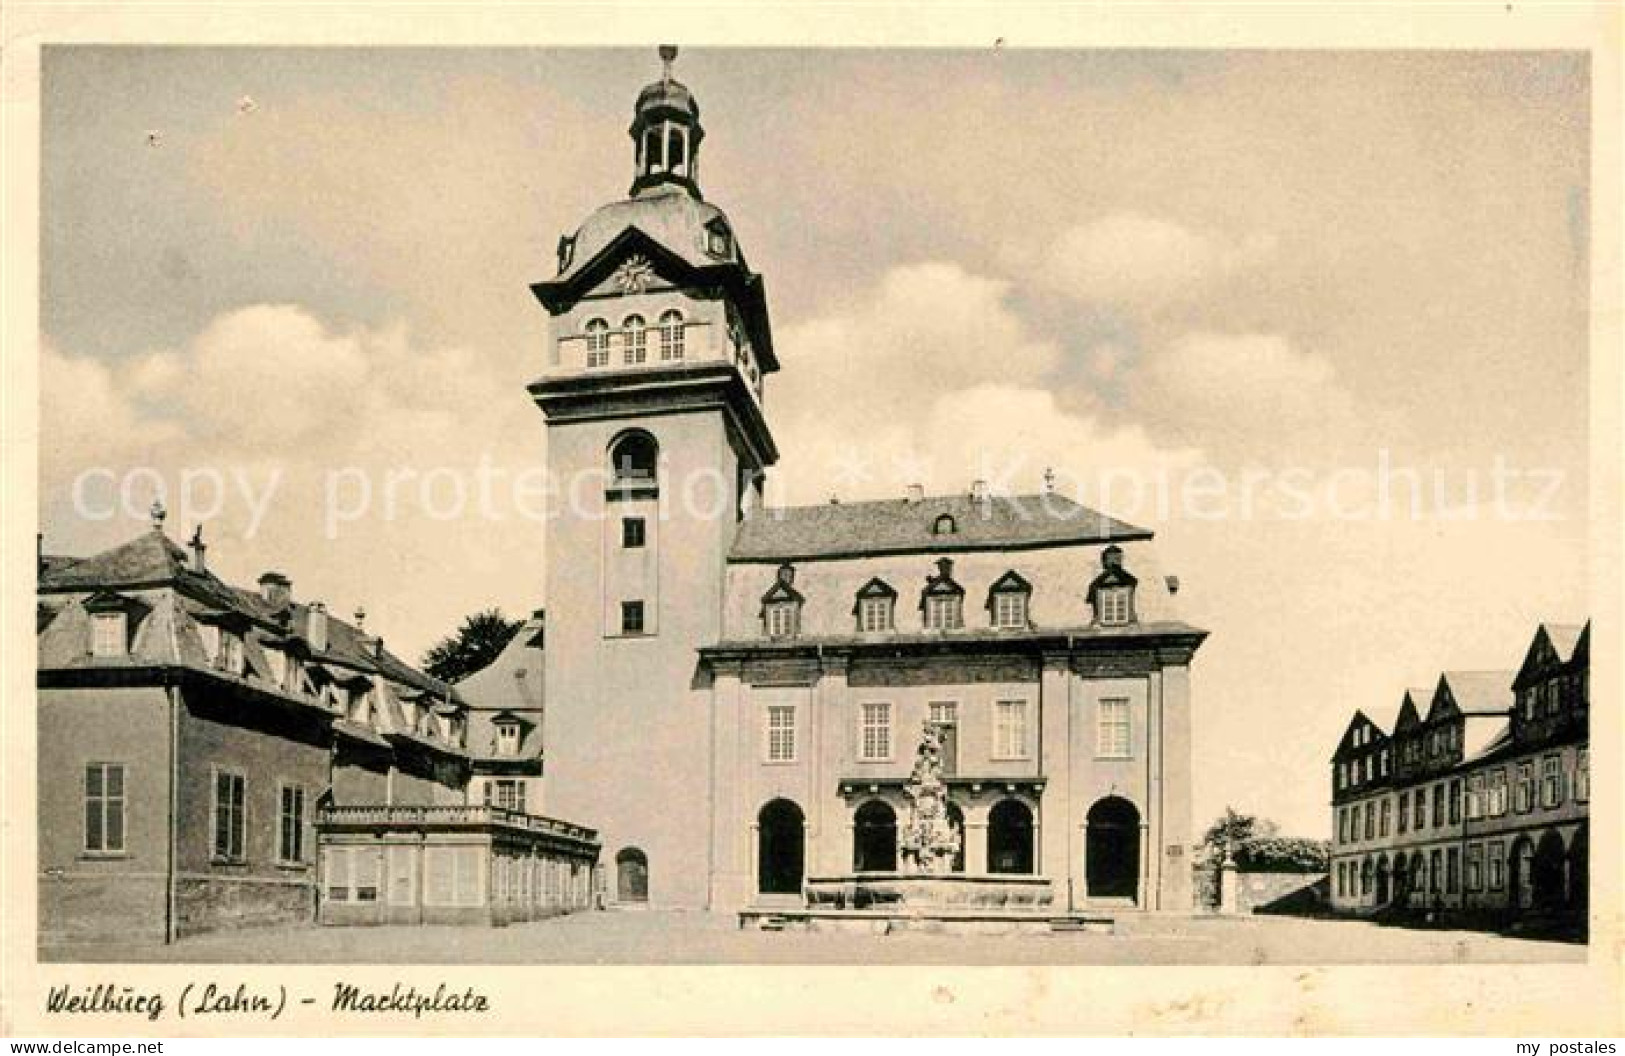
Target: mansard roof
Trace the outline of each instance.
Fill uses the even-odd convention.
[[[811,506],[767,508],[758,511],[740,524],[728,560],[738,563],[893,554],[1015,549],[1152,539],[1152,531],[1113,518],[1054,493],[1019,496],[996,496],[978,499],[965,494],[924,498],[832,503]],[[955,532],[937,535],[932,528],[943,513],[954,517]]]

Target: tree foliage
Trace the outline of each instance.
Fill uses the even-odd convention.
[[[1200,860],[1213,868],[1222,863],[1228,853],[1239,870],[1246,872],[1321,872],[1329,869],[1330,849],[1327,841],[1278,836],[1278,825],[1268,819],[1239,813],[1227,806],[1224,814],[1208,828],[1200,844]]]
[[[523,621],[505,617],[499,608],[491,608],[465,617],[457,631],[438,642],[423,655],[422,667],[428,674],[447,682],[456,682],[489,665],[523,625]]]

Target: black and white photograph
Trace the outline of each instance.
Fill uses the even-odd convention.
[[[1614,173],[1618,43],[1475,47],[1124,46],[1013,33],[958,41],[716,43],[668,18],[618,43],[48,40],[37,46],[35,302],[7,301],[7,388],[38,424],[7,456],[7,877],[7,963],[42,977],[15,1017],[37,1035],[177,1033],[187,981],[248,980],[214,1011],[254,1012],[260,977],[286,979],[280,1000],[344,1033],[417,1028],[344,1014],[417,1007],[446,1032],[552,1033],[524,982],[613,966],[885,969],[1184,970],[1243,987],[1250,972],[1307,971],[1253,1033],[1473,1033],[1472,985],[1362,1013],[1312,992],[1327,971],[1468,972],[1542,999],[1497,1013],[1555,1036],[1559,995],[1619,994],[1618,188],[1598,184],[1600,116]],[[1183,1033],[1239,1013],[1219,999],[1159,1014],[1047,1005],[1043,1033]],[[898,1028],[807,1008],[782,1023],[800,1034]],[[944,1032],[1040,1033],[1035,1019],[941,1020]],[[1619,1008],[1585,1007],[1573,1029],[1619,1033]],[[34,641],[20,640],[25,574],[34,584]]]

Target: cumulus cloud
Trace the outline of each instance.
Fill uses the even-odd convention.
[[[1303,432],[1283,434],[1282,430],[1301,430],[1341,440],[1349,435],[1343,428],[1352,416],[1352,400],[1340,382],[1332,362],[1323,355],[1298,348],[1283,335],[1192,332],[1177,337],[1148,357],[1144,366],[1148,401],[1154,401],[1163,420],[1182,429],[1219,438],[1255,435],[1263,432],[1303,439]]]
[[[1145,310],[1190,302],[1209,289],[1211,283],[1266,261],[1274,253],[1275,241],[1270,235],[1255,233],[1239,238],[1192,230],[1171,220],[1132,212],[1118,212],[1064,229],[1041,253],[1036,273],[1047,288],[1079,302]]]
[[[42,420],[50,433],[42,448],[42,504],[49,547],[81,554],[121,542],[143,528],[146,505],[162,494],[178,535],[203,522],[214,565],[230,580],[249,583],[264,567],[279,567],[295,575],[305,596],[330,599],[336,607],[365,603],[380,626],[411,650],[438,636],[466,612],[497,602],[521,612],[541,600],[540,560],[530,575],[513,575],[511,555],[536,552],[542,525],[514,496],[514,481],[544,465],[542,420],[520,385],[520,374],[463,348],[422,347],[401,327],[339,331],[298,305],[256,305],[222,314],[184,345],[110,361],[76,357],[46,349],[41,361]],[[446,561],[447,545],[459,535],[480,541]],[[330,519],[335,496],[353,520]],[[86,470],[100,473],[76,489]]]

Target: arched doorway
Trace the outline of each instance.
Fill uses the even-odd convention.
[[[1514,844],[1509,855],[1509,888],[1508,892],[1509,906],[1514,909],[1528,909],[1534,905],[1534,886],[1533,879],[1534,849],[1533,844],[1527,836],[1522,836]]]
[[[1384,855],[1378,858],[1376,870],[1376,904],[1383,907],[1388,903],[1390,894],[1390,876],[1388,858]]]
[[[617,876],[617,901],[624,903],[646,903],[648,899],[648,861],[644,852],[634,846],[622,849],[616,856]]]
[[[1086,840],[1086,891],[1089,898],[1137,898],[1140,851],[1140,814],[1131,802],[1120,797],[1110,796],[1097,801],[1087,813]]]
[[[1588,832],[1587,825],[1582,823],[1572,840],[1569,855],[1568,878],[1568,905],[1572,908],[1583,911],[1588,905],[1589,867]]]
[[[882,800],[870,800],[859,807],[854,817],[854,872],[895,872],[897,867],[897,824],[895,811]]]
[[[784,799],[776,799],[763,806],[758,816],[758,870],[759,892],[763,894],[795,894],[801,891],[804,869],[804,813],[794,802]]]
[[[988,830],[988,868],[991,873],[1028,874],[1033,872],[1034,846],[1032,812],[1026,804],[1016,799],[1005,799],[996,804],[989,813]]]
[[[1550,909],[1562,907],[1567,893],[1566,872],[1567,856],[1561,836],[1554,830],[1547,830],[1540,838],[1535,850],[1532,866],[1533,903],[1542,908]]]
[[[965,822],[962,810],[957,804],[949,803],[946,810],[949,823],[956,839],[956,850],[950,870],[955,873],[963,873],[965,869]]]

